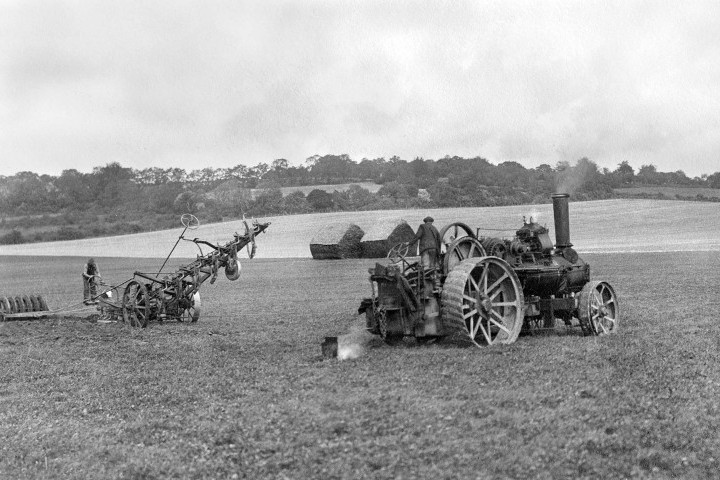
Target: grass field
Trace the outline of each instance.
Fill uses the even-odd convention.
[[[624,199],[570,203],[571,239],[581,252],[605,253],[635,251],[720,251],[720,216],[715,203]],[[554,232],[551,204],[504,207],[343,212],[275,217],[268,218],[272,223],[267,232],[258,237],[258,258],[310,258],[309,244],[319,229],[331,224],[352,222],[366,230],[376,223],[402,218],[415,228],[427,214],[432,215],[438,228],[456,221],[464,222],[473,228],[480,227],[504,231],[482,230],[483,235],[512,236],[522,225],[522,218],[531,216]],[[178,229],[121,236],[39,244],[11,245],[0,245],[0,255],[44,255],[111,257],[149,257],[164,258],[173,247],[182,228],[178,221]],[[245,232],[240,221],[202,225],[197,230],[185,232],[188,238],[198,237],[224,243],[230,240],[234,231]],[[177,257],[194,258],[198,252],[195,245],[181,241],[175,253]]]
[[[720,252],[582,254],[593,267],[593,278],[610,281],[618,292],[622,315],[618,334],[606,337],[582,337],[575,331],[521,338],[513,345],[481,349],[453,341],[427,346],[390,347],[357,333],[363,320],[353,314],[362,297],[368,295],[367,270],[374,262],[357,260],[319,262],[306,259],[258,259],[244,262],[241,279],[233,283],[224,278],[202,288],[203,312],[198,324],[154,323],[144,330],[74,318],[0,323],[0,476],[7,478],[621,478],[716,478],[720,448],[720,328],[718,324]],[[46,292],[52,309],[80,301],[79,271],[85,258],[0,257],[0,295]],[[350,332],[365,348],[355,360],[321,360],[320,344],[324,336]],[[156,270],[158,259],[99,259],[106,281],[123,281],[135,270]]]

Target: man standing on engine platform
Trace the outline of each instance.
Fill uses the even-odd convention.
[[[421,258],[421,264],[425,270],[437,269],[441,245],[441,238],[439,232],[433,224],[434,219],[429,216],[423,219],[424,223],[420,225],[414,238],[408,244],[409,247],[419,241],[419,251]],[[434,289],[438,290],[440,286],[440,281],[439,276],[434,271],[433,276]]]
[[[97,286],[96,279],[99,275],[99,270],[93,258],[89,258],[88,262],[84,266],[82,275],[83,279],[83,295],[84,299],[83,303],[86,305],[90,305],[92,303],[97,303],[95,298],[97,295]]]

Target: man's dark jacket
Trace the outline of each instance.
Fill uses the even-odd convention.
[[[419,227],[414,239],[409,243],[412,244],[419,240],[419,252],[421,255],[424,251],[431,250],[435,250],[435,255],[439,254],[441,242],[440,234],[437,229],[430,223],[422,223]]]

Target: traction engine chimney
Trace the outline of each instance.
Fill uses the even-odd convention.
[[[569,194],[565,193],[556,193],[551,195],[553,202],[554,218],[556,242],[555,248],[560,249],[573,246],[570,242],[569,221],[569,209],[568,205],[569,201]]]

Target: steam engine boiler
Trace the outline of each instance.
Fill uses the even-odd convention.
[[[552,329],[558,319],[570,326],[579,326],[585,335],[611,334],[617,329],[619,313],[617,297],[611,285],[604,281],[591,281],[590,266],[581,259],[570,241],[568,194],[552,194],[555,232],[555,245],[551,241],[548,229],[531,218],[523,220],[523,224],[513,238],[483,237],[462,222],[451,223],[441,230],[442,248],[436,268],[424,268],[415,256],[410,256],[407,244],[396,245],[390,252],[388,264],[377,264],[369,271],[372,295],[362,301],[358,312],[365,314],[368,332],[380,335],[387,343],[394,343],[406,336],[414,336],[420,342],[463,332],[477,345],[513,343],[522,331],[529,333],[543,329]]]

